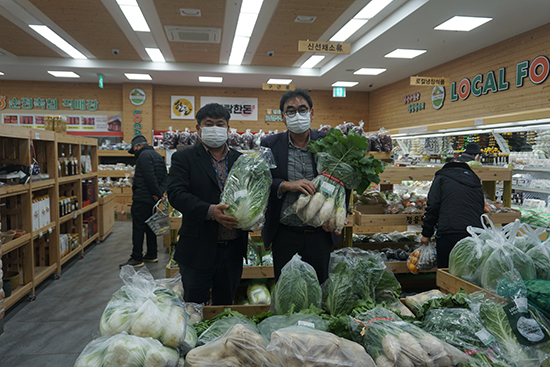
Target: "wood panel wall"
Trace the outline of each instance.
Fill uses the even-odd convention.
[[[509,89],[476,97],[471,95],[465,100],[450,102],[450,87],[446,87],[446,95],[444,105],[440,110],[435,110],[431,103],[431,87],[410,86],[407,78],[370,93],[369,116],[368,131],[375,131],[382,127],[393,129],[470,119],[472,124],[474,119],[503,115],[515,115],[527,111],[546,109],[550,106],[550,78],[538,85],[533,84],[528,77],[524,80],[524,86],[519,88],[515,87],[516,64],[526,60],[530,62],[538,56],[543,55],[550,58],[550,23],[543,26],[428,70],[419,72],[418,75],[434,77],[445,76],[458,83],[464,78],[472,79],[478,74],[482,74],[484,82],[488,71],[493,70],[498,77],[498,70],[502,67],[506,68],[506,79],[510,84]],[[426,102],[425,110],[413,113],[409,113],[403,101],[404,96],[418,92],[422,94],[419,102]],[[546,117],[550,117],[550,112],[545,112]]]
[[[282,122],[265,122],[266,109],[279,109],[279,101],[284,92],[266,91],[260,89],[205,87],[195,87],[155,85],[153,89],[154,99],[154,120],[153,125],[155,130],[168,130],[170,126],[175,130],[182,130],[187,127],[194,131],[196,124],[195,120],[171,120],[171,95],[194,96],[196,111],[200,106],[200,96],[237,97],[243,97],[258,98],[258,121],[242,121],[234,120],[230,121],[230,126],[237,128],[239,132],[243,132],[247,129],[257,132],[261,129],[265,131],[276,130],[282,131],[287,129]],[[320,124],[328,124],[335,126],[345,121],[357,123],[361,120],[367,121],[369,100],[368,92],[351,92],[348,89],[346,98],[332,98],[332,91],[310,91],[313,102],[314,114],[313,127],[318,128]]]

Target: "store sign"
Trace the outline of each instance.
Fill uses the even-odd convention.
[[[262,90],[282,91],[288,91],[292,90],[292,91],[296,89],[296,86],[291,84],[273,84],[263,83],[262,86]]]
[[[346,91],[345,87],[333,87],[333,97],[346,97]]]
[[[410,85],[421,86],[448,86],[450,83],[450,78],[436,77],[423,77],[417,76],[415,77],[410,77]]]
[[[66,119],[66,126],[68,132],[109,132],[117,133],[121,132],[121,116],[116,114],[108,115],[86,115],[64,114],[58,114],[64,119]],[[44,118],[45,114],[33,113],[4,113],[2,116],[2,122],[6,124],[38,129],[45,129]]]
[[[142,111],[140,110],[134,110],[134,114],[133,118],[134,124],[134,136],[139,135],[142,133],[142,123],[141,125],[142,117],[141,115]]]
[[[195,119],[195,101],[194,96],[171,96],[171,119]]]
[[[146,94],[142,89],[138,88],[135,88],[130,91],[129,96],[130,101],[133,105],[138,106],[139,106],[143,105],[146,99]]]
[[[258,98],[235,97],[237,98],[229,97],[200,97],[201,107],[202,107],[210,103],[218,103],[224,106],[230,114],[230,120],[247,121],[258,121]]]
[[[282,122],[282,114],[280,109],[266,109],[265,121],[268,122]]]
[[[60,109],[59,108],[58,98],[34,98],[26,97],[20,98],[16,97],[10,98],[2,95],[0,98],[0,110],[6,109],[6,108],[14,110],[31,110],[36,109],[49,110],[51,111]],[[93,112],[98,110],[99,102],[94,99],[62,99],[62,107],[72,110],[89,111]]]
[[[451,102],[468,99],[472,95],[477,98],[490,92],[496,93],[510,89],[510,83],[506,79],[507,68],[503,67],[496,73],[492,70],[484,74],[478,74],[471,80],[468,78],[463,78],[459,83],[455,82],[451,83],[450,98]],[[523,87],[525,79],[529,78],[532,83],[537,85],[546,81],[550,73],[550,62],[547,57],[542,55],[537,57],[530,62],[528,60],[517,63],[515,69],[516,74],[515,81],[515,88]]]
[[[415,103],[413,102],[418,102],[420,101],[421,93],[417,92],[412,94],[404,96],[404,104],[410,104],[407,108],[409,113],[417,112],[423,110],[425,110],[425,104],[424,102],[420,103]]]
[[[325,42],[303,41],[299,41],[298,48],[298,52],[309,52],[326,53],[347,54],[351,53],[351,43],[341,43]]]
[[[437,86],[432,89],[431,98],[431,100],[433,108],[437,110],[441,109],[444,103],[445,97],[445,88],[441,86]]]

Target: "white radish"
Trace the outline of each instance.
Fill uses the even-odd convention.
[[[343,207],[338,207],[336,211],[335,219],[335,223],[334,224],[336,229],[341,229],[344,227],[347,216],[346,209]]]
[[[318,221],[319,223],[324,224],[330,219],[333,213],[335,202],[333,197],[328,197],[325,201],[319,212],[318,217],[319,215]]]
[[[401,347],[400,343],[397,338],[393,336],[388,334],[382,340],[382,345],[384,352],[389,359],[393,362],[396,362],[401,352]]]
[[[433,367],[434,365],[433,361],[415,338],[409,333],[403,332],[398,337],[402,350],[415,364],[425,365],[427,367]]]
[[[323,205],[325,201],[325,199],[322,193],[318,192],[314,194],[310,201],[305,210],[305,216],[303,220],[306,223],[310,222],[319,211]]]
[[[297,200],[295,203],[295,211],[297,212],[301,210],[303,208],[309,203],[312,196],[310,195],[301,195]]]

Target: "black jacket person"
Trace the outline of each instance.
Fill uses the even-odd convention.
[[[448,267],[449,253],[459,240],[469,235],[467,231],[468,226],[481,227],[481,216],[484,212],[484,196],[480,179],[466,163],[458,162],[452,162],[446,164],[441,170],[437,171],[428,195],[426,211],[424,215],[422,229],[422,243],[426,244],[437,229],[436,237],[437,241],[437,264],[438,268]]]

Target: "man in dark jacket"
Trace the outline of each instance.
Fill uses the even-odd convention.
[[[479,145],[476,143],[470,143],[466,145],[465,150],[462,154],[457,157],[455,161],[458,162],[468,162],[476,160],[479,161],[480,159],[481,151]]]
[[[149,262],[157,262],[157,239],[155,234],[145,222],[153,213],[154,206],[163,196],[166,189],[167,181],[167,174],[165,162],[161,155],[148,145],[146,138],[142,135],[137,135],[132,139],[130,153],[136,155],[136,163],[132,188],[132,238],[133,248],[131,256],[127,262],[119,266],[130,265],[136,267],[140,267],[144,265],[144,261]],[[144,257],[143,253],[143,241],[146,234],[147,251]]]
[[[202,107],[196,114],[197,123],[196,127],[200,142],[194,146],[174,153],[168,179],[168,198],[172,206],[183,214],[182,226],[179,231],[179,237],[174,258],[178,262],[184,289],[185,302],[206,303],[210,297],[213,305],[231,305],[242,275],[243,259],[246,254],[248,236],[247,232],[236,229],[237,219],[223,213],[230,206],[220,204],[220,199],[229,171],[240,155],[237,151],[229,148],[227,144],[230,114],[221,104],[213,103]]]
[[[313,112],[313,103],[308,93],[304,89],[286,92],[281,98],[280,105],[287,131],[266,137],[262,140],[261,145],[268,147],[272,150],[277,166],[272,172],[273,180],[266,214],[265,227],[261,230],[265,248],[272,247],[275,279],[279,277],[283,266],[297,253],[316,270],[318,279],[322,284],[328,277],[330,255],[333,245],[338,243],[339,233],[335,235],[332,226],[315,228],[304,224],[296,215],[285,215],[285,211],[292,206],[301,194],[312,195],[317,191],[311,180],[318,174],[313,154],[308,152],[307,146],[310,141],[325,137],[326,133],[310,129]]]
[[[436,230],[437,252],[437,268],[448,268],[449,254],[456,243],[469,235],[467,231],[467,226],[480,227],[481,223],[480,217],[484,212],[484,196],[480,179],[466,163],[460,162],[449,162],[441,170],[437,171],[428,194],[426,211],[423,219],[421,243],[426,246]]]

